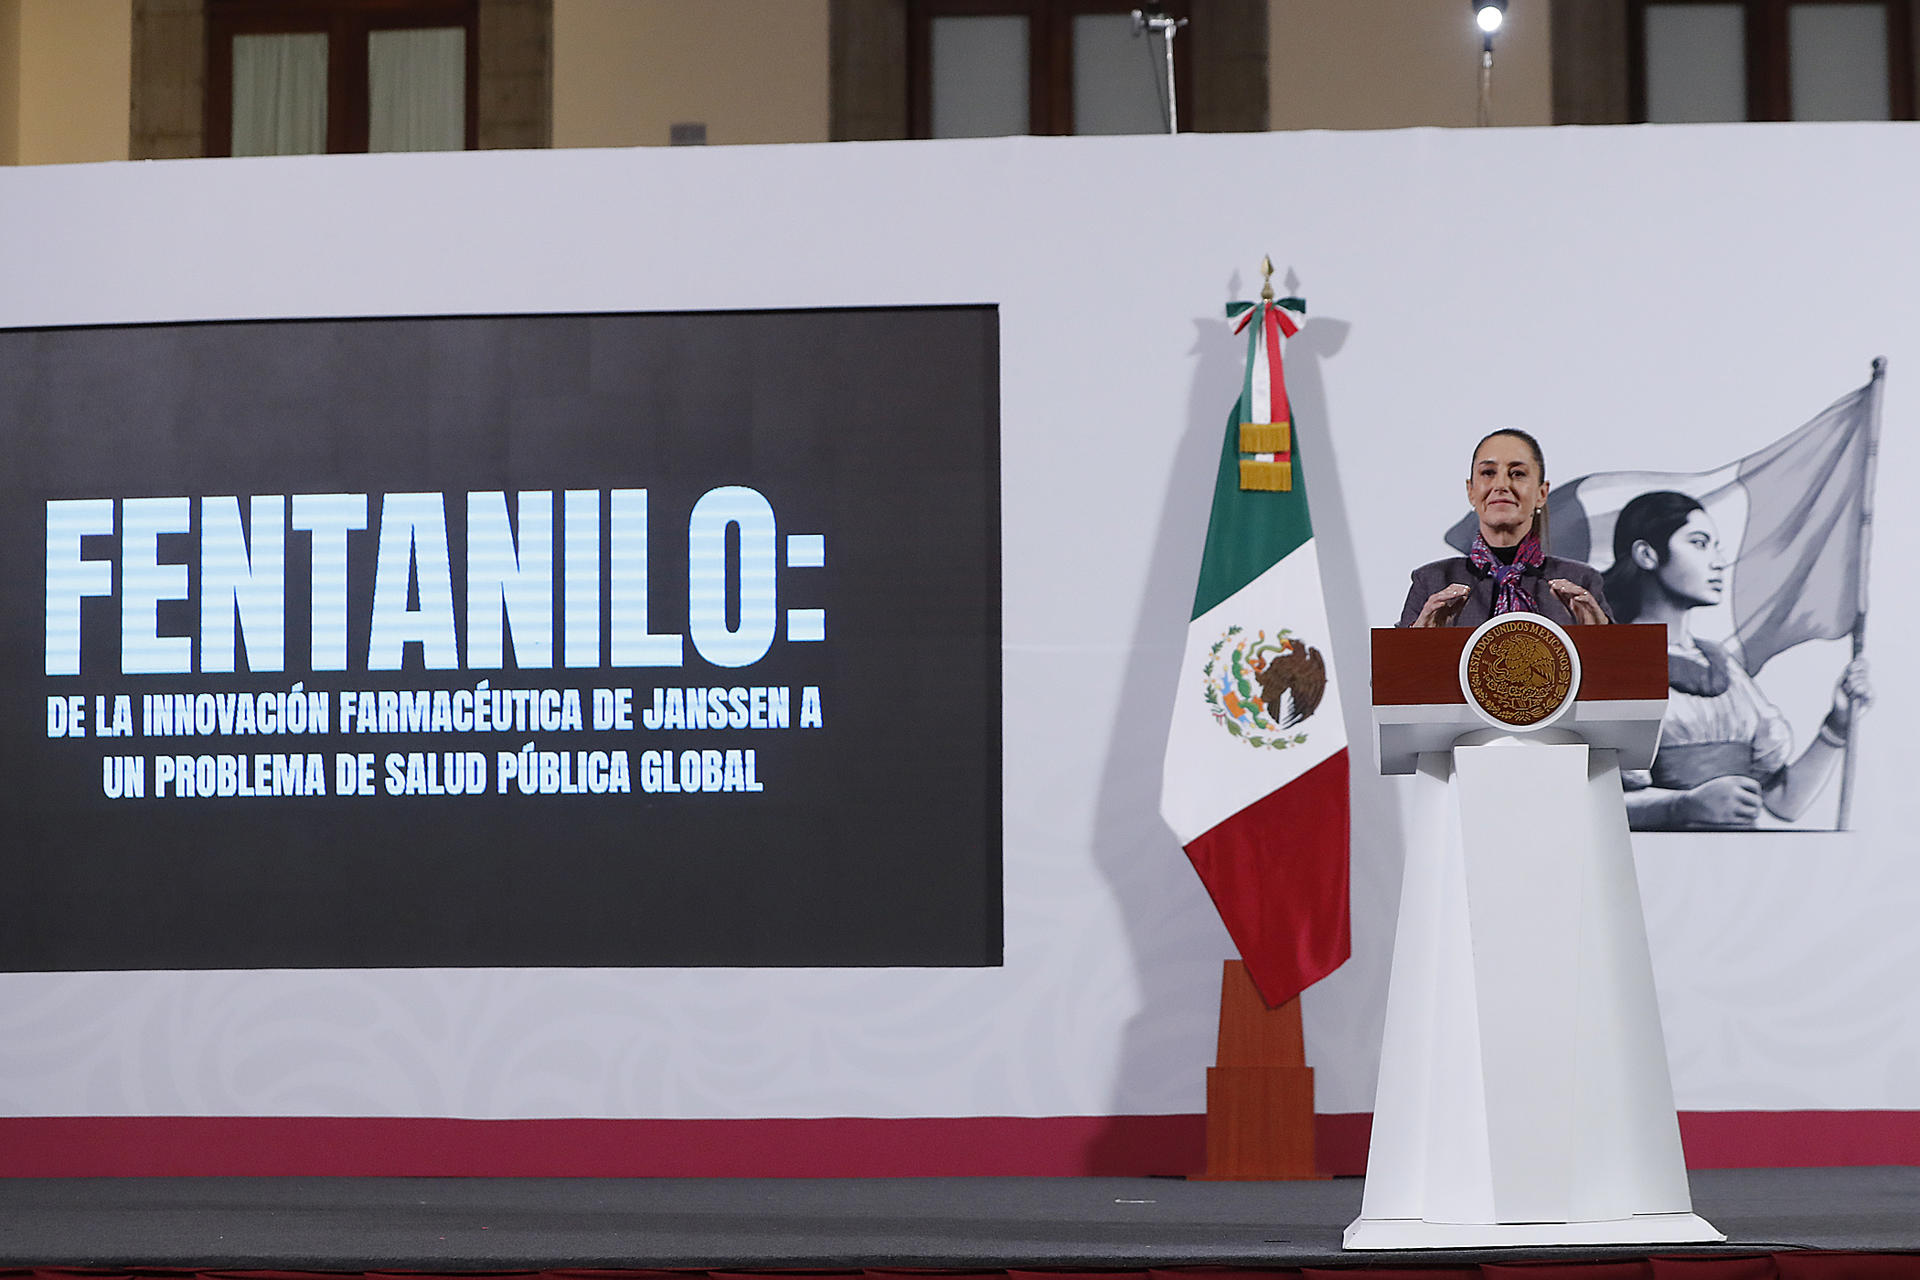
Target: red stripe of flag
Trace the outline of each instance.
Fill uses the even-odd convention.
[[[1348,905],[1349,753],[1345,749],[1203,833],[1185,847],[1264,999],[1276,1006],[1334,970],[1349,957],[1351,949]]]

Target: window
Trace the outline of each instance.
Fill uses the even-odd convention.
[[[909,42],[910,133],[915,137],[960,137],[1017,134],[1108,134],[1165,132],[1167,125],[1165,44],[1157,34],[1134,35],[1130,11],[1138,5],[1107,0],[911,0]],[[1187,30],[1174,39],[1177,107],[1184,128],[1193,119]],[[1164,5],[1171,16],[1186,17],[1190,6],[1183,1]]]
[[[470,149],[476,145],[477,0],[207,0],[206,154],[211,155],[258,155]]]
[[[1632,112],[1634,120],[1650,122],[1913,119],[1915,102],[1912,0],[1632,0],[1629,25]]]

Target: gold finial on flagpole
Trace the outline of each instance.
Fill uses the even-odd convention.
[[[1264,256],[1261,267],[1263,278],[1263,285],[1261,293],[1261,297],[1264,302],[1273,303],[1275,296],[1271,282],[1273,267],[1270,256]]]

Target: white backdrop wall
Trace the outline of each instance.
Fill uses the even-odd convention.
[[[1287,362],[1321,543],[1350,738],[1367,745],[1366,630],[1396,617],[1410,566],[1443,553],[1470,446],[1489,427],[1521,424],[1543,437],[1552,478],[1624,467],[1703,471],[1754,451],[1865,381],[1871,356],[1890,357],[1874,574],[1875,707],[1866,720],[1852,834],[1644,835],[1636,845],[1678,1097],[1683,1109],[1920,1109],[1920,879],[1905,738],[1920,714],[1902,572],[1920,538],[1908,493],[1920,478],[1907,379],[1920,377],[1920,125],[1813,125],[1208,136],[226,161],[0,171],[0,326],[236,318],[994,303],[1001,309],[1003,401],[1006,965],[992,970],[504,970],[77,973],[0,975],[0,1114],[729,1117],[1180,1114],[1201,1111],[1226,935],[1157,812],[1160,755],[1222,427],[1242,358],[1220,309],[1258,289],[1255,263],[1268,251],[1311,310]],[[1305,1000],[1321,1112],[1370,1110],[1403,830],[1397,783],[1377,778],[1368,747],[1354,751],[1353,960]],[[1804,743],[1843,657],[1831,645],[1788,656],[1811,672],[1791,713]]]

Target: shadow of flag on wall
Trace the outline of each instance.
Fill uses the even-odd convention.
[[[1593,473],[1551,486],[1548,511],[1551,553],[1606,568],[1611,564],[1614,525],[1621,508],[1640,493],[1675,490],[1696,498],[1713,518],[1732,566],[1729,600],[1733,639],[1749,674],[1756,674],[1773,656],[1806,640],[1839,638],[1858,631],[1865,615],[1873,485],[1885,360],[1875,359],[1871,379],[1792,432],[1748,456],[1702,474],[1629,471]],[[1446,542],[1465,554],[1478,527],[1471,513],[1447,531]]]

